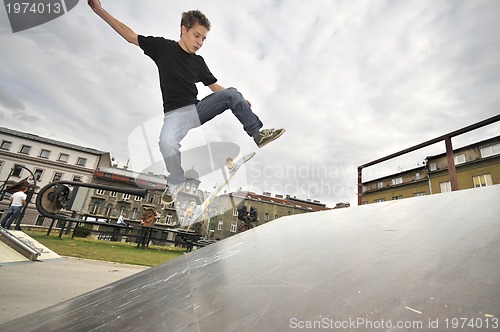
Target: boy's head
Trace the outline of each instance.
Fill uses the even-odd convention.
[[[206,16],[198,10],[191,10],[182,14],[181,23],[181,38],[179,43],[184,50],[189,53],[196,53],[202,46],[207,34],[210,29],[210,22]]]
[[[209,31],[211,26],[209,19],[200,11],[198,10],[189,10],[191,11],[183,12],[182,14],[181,21],[180,25],[186,27],[186,31],[192,28],[197,24],[198,24],[206,28],[207,31]]]

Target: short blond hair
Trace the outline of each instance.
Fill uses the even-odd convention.
[[[191,11],[183,12],[182,14],[180,26],[185,26],[187,30],[191,29],[193,27],[197,24],[198,24],[204,27],[209,31],[211,26],[211,24],[209,20],[206,16],[205,14],[198,10],[189,10]]]

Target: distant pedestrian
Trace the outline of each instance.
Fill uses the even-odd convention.
[[[120,215],[117,221],[117,224],[120,225],[128,226],[129,225],[125,222],[124,218],[125,216],[124,214],[120,214]]]
[[[23,208],[26,204],[27,194],[26,196],[27,187],[22,186],[19,191],[13,194],[10,198],[10,206],[8,211],[5,217],[1,223],[1,227],[9,229],[13,222],[17,219]]]

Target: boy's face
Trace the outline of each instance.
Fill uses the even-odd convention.
[[[179,42],[180,46],[188,53],[195,53],[202,47],[208,33],[208,30],[204,27],[196,23],[192,28],[188,30],[185,26],[181,26],[181,38]]]

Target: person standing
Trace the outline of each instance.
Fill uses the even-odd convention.
[[[263,124],[251,108],[250,104],[236,88],[225,88],[218,84],[216,79],[209,69],[203,58],[196,53],[203,45],[211,26],[210,22],[206,16],[198,10],[187,11],[182,14],[180,26],[180,39],[176,41],[158,37],[139,35],[126,25],[115,18],[104,9],[99,0],[88,0],[88,4],[94,12],[128,42],[141,48],[157,65],[160,79],[160,85],[163,99],[164,121],[160,134],[159,145],[168,173],[167,186],[162,196],[162,203],[171,204],[176,198],[177,193],[182,187],[185,181],[184,171],[181,164],[180,142],[187,134],[189,130],[200,126],[227,110],[230,109],[242,125],[245,132],[254,139],[256,145],[260,148],[281,136],[286,130],[282,129],[262,129]],[[200,81],[211,90],[212,94],[200,101],[197,98],[198,91],[196,85]]]
[[[1,223],[1,227],[9,229],[13,222],[17,219],[23,208],[26,204],[27,194],[26,196],[27,187],[22,186],[20,190],[13,194],[10,198],[10,206],[8,211],[5,217]]]

